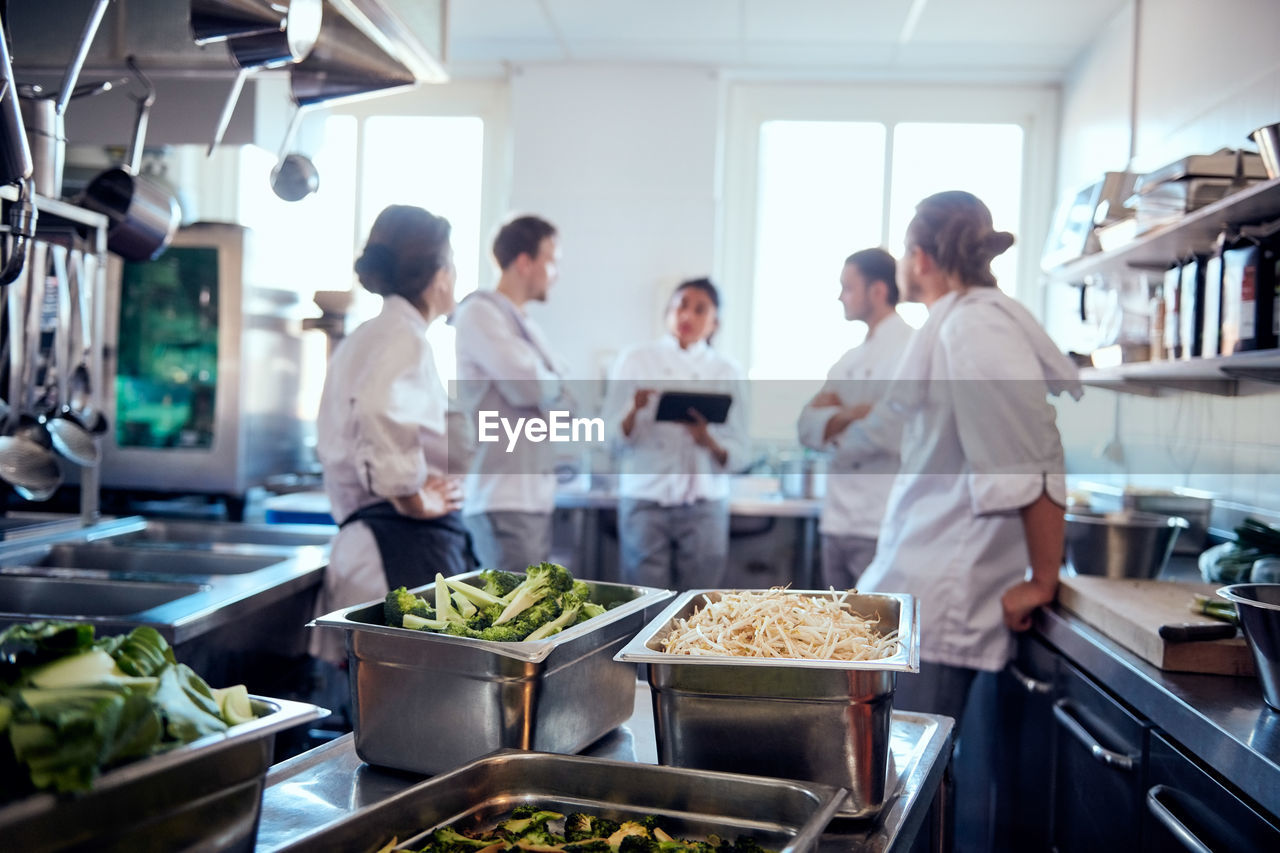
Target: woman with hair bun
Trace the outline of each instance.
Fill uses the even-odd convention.
[[[920,601],[921,672],[898,678],[894,707],[961,718],[971,682],[979,670],[1000,671],[1013,653],[1013,633],[1030,627],[1033,610],[1054,600],[1063,547],[1066,496],[1063,448],[1048,394],[1082,394],[1075,367],[1055,346],[1025,307],[998,289],[989,263],[1013,244],[1012,234],[994,230],[986,204],[968,192],[950,191],[920,201],[906,235],[906,254],[898,269],[904,298],[929,305],[929,319],[910,342],[892,389],[857,427],[872,431],[897,418],[902,427],[901,468],[890,495],[873,560],[860,580],[860,590],[910,593]]]
[[[449,475],[446,421],[448,398],[425,335],[431,323],[454,309],[455,270],[448,221],[417,206],[393,205],[379,213],[355,269],[362,287],[383,297],[382,310],[339,343],[329,362],[317,420],[317,451],[333,516],[339,524],[318,610],[323,612],[383,596],[389,588],[429,584],[437,571],[447,576],[474,568],[469,538],[459,516],[463,493],[458,478]],[[340,637],[319,636],[314,653],[335,663],[345,660]]]

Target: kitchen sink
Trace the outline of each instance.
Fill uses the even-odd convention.
[[[223,553],[189,549],[156,549],[134,548],[94,542],[89,544],[60,544],[36,546],[0,556],[0,566],[7,567],[25,566],[88,569],[131,573],[181,575],[229,575],[253,572],[281,562],[283,558],[279,553]]]
[[[200,584],[180,582],[172,583],[19,575],[0,575],[0,601],[4,602],[2,609],[11,613],[19,613],[27,617],[50,616],[121,616],[139,613],[204,589]]]
[[[244,545],[289,548],[308,546],[328,546],[337,528],[323,525],[281,525],[146,519],[141,528],[128,529],[99,538],[95,542],[131,547],[172,549],[177,548],[197,548],[211,550],[225,550],[224,546]]]

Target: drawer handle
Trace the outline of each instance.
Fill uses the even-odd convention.
[[[1071,709],[1073,704],[1064,698],[1055,702],[1053,711],[1057,721],[1084,746],[1088,749],[1092,756],[1102,763],[1120,770],[1133,771],[1137,757],[1105,749],[1077,718]]]
[[[1047,694],[1051,692],[1053,685],[1049,682],[1036,679],[1023,673],[1014,663],[1010,662],[1007,667],[1010,674],[1013,678],[1027,693],[1034,694]]]
[[[1161,800],[1161,796],[1172,789],[1164,785],[1155,785],[1148,790],[1146,800],[1149,811],[1181,844],[1185,849],[1194,853],[1213,853],[1210,847],[1200,840],[1193,831],[1180,821],[1174,814]]]

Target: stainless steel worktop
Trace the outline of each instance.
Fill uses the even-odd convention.
[[[349,813],[381,801],[421,781],[423,777],[366,766],[355,753],[353,736],[345,736],[273,767],[268,773],[256,849],[262,853],[273,851],[343,819]],[[860,821],[837,819],[828,827],[819,848],[827,853],[907,851],[919,832],[929,830],[924,820],[940,788],[952,741],[952,721],[948,718],[917,714],[895,714],[891,737],[891,771],[896,777],[881,813],[873,819]],[[638,681],[632,718],[583,752],[587,756],[650,764],[657,764],[656,742],[648,685]]]
[[[1214,771],[1273,815],[1280,815],[1280,713],[1266,707],[1256,678],[1165,672],[1147,663],[1067,611],[1054,607],[1037,616],[1036,631],[1053,646]]]
[[[730,514],[744,516],[760,516],[798,518],[817,518],[821,513],[822,500],[814,498],[790,498],[774,493],[735,493],[730,494]],[[557,509],[612,509],[617,506],[618,496],[615,492],[597,490],[585,491],[561,490],[556,493],[555,501]]]

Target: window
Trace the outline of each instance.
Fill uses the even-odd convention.
[[[951,189],[969,190],[989,204],[997,228],[1016,231],[1020,217],[1023,132],[1016,124],[887,123],[784,120],[764,122],[759,128],[756,247],[753,282],[754,315],[750,369],[753,378],[784,379],[811,375],[816,365],[832,365],[844,351],[865,339],[865,323],[847,324],[836,301],[843,258],[860,249],[880,244],[900,258],[906,231],[917,202],[933,193]],[[1016,281],[1016,253],[1011,251],[992,264],[998,280],[1007,289]],[[899,310],[912,325],[921,326],[927,314],[921,305],[902,305]],[[779,328],[806,328],[806,346],[796,347],[793,336],[776,334]]]

